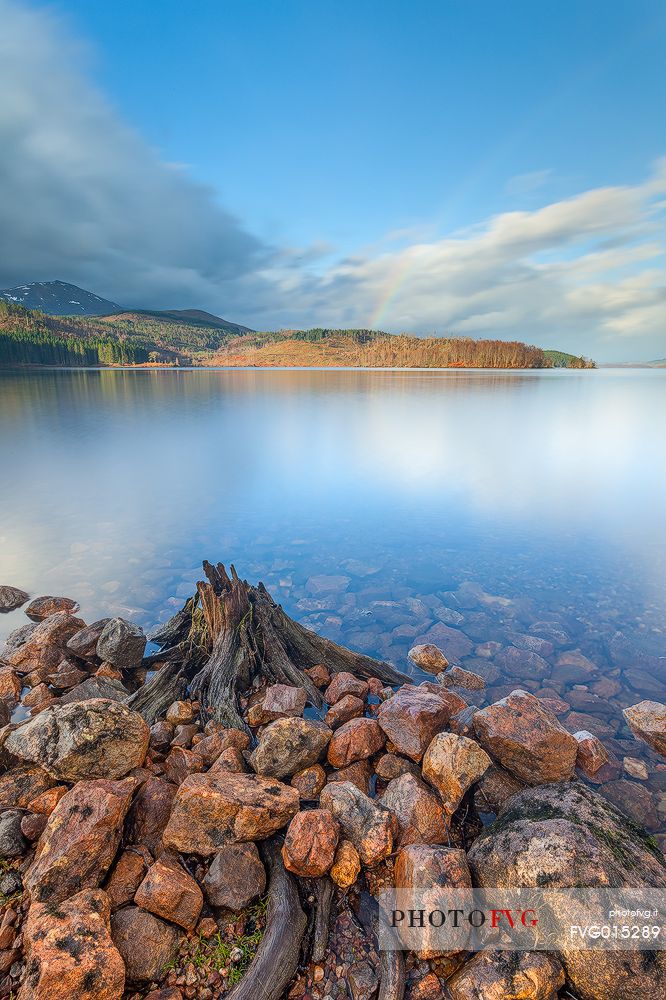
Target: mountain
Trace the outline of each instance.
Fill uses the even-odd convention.
[[[239,335],[255,332],[251,329],[232,322],[205,311],[193,309],[185,310],[166,310],[162,311],[146,310],[135,310],[135,314],[160,319],[173,320],[180,323],[189,323],[198,327],[208,327]]]
[[[122,308],[117,304],[105,299],[75,285],[57,280],[45,282],[35,282],[0,291],[0,298],[9,303],[19,305],[32,310],[39,310],[51,316],[67,316],[71,315],[88,316],[102,316],[121,312]]]

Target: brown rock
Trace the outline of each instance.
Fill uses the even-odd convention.
[[[132,982],[146,982],[159,981],[164,975],[165,967],[176,958],[181,937],[181,933],[173,926],[162,921],[146,911],[134,906],[130,906],[116,912],[111,919],[111,931],[113,940],[125,963],[127,979]]]
[[[183,1000],[183,995],[180,989],[176,987],[165,987],[165,988],[151,991],[145,996],[145,1000]]]
[[[8,667],[0,667],[0,699],[9,703],[12,707],[18,704],[21,695],[22,685],[18,675],[14,670]]]
[[[449,730],[457,735],[470,737],[474,737],[473,717],[479,709],[476,705],[469,705],[464,709],[452,716],[448,724]]]
[[[329,705],[333,705],[342,699],[345,695],[352,695],[362,700],[366,699],[368,692],[368,687],[367,682],[359,679],[349,672],[343,671],[334,675],[329,685],[324,693],[324,699]]]
[[[421,644],[411,648],[408,653],[409,658],[422,670],[436,675],[442,673],[449,665],[449,661],[437,645],[431,644]]]
[[[27,616],[35,621],[42,621],[48,617],[59,612],[64,612],[72,614],[79,610],[80,605],[74,600],[64,597],[43,596],[35,599],[24,609]]]
[[[261,702],[252,708],[257,710],[255,714],[256,721],[250,720],[251,725],[260,725],[280,718],[301,717],[307,702],[307,694],[304,688],[282,684],[276,684],[268,687]]]
[[[560,961],[554,956],[545,952],[499,952],[483,951],[475,955],[446,982],[452,1000],[477,1000],[482,997],[486,1000],[552,1000],[565,982],[564,970]]]
[[[397,821],[395,816],[382,806],[375,803],[350,782],[327,783],[321,794],[320,803],[322,807],[331,811],[340,824],[344,836],[352,842],[364,864],[371,865],[383,859],[392,853],[394,836],[397,832]]]
[[[186,778],[192,774],[201,772],[204,766],[201,758],[196,752],[188,750],[182,747],[175,746],[169,752],[164,763],[164,774],[168,781],[176,785],[180,785]]]
[[[419,688],[403,686],[394,696],[379,706],[377,713],[377,721],[395,749],[400,753],[418,762],[434,736],[444,728],[452,714],[451,705],[446,699],[448,692],[442,691],[442,697]]]
[[[54,779],[40,766],[18,766],[0,776],[0,808],[28,808],[32,800],[55,785]]]
[[[33,687],[23,698],[23,706],[31,708],[51,700],[53,695],[49,687],[46,683],[42,682]]]
[[[7,739],[5,746],[8,751],[21,759],[38,763],[56,779],[68,781],[99,777],[120,778],[143,763],[148,746],[149,730],[141,715],[114,701],[105,699],[93,699],[88,701],[50,707],[12,732]]]
[[[179,851],[207,856],[216,852],[218,848],[233,841],[262,840],[287,825],[300,806],[297,790],[274,779],[250,774],[236,774],[221,770],[188,777],[178,789],[169,821],[163,835],[164,844]],[[280,725],[280,720],[270,725]]]
[[[328,774],[327,783],[344,782],[352,782],[363,794],[368,795],[370,794],[373,772],[371,764],[368,760],[362,760]]]
[[[360,760],[368,758],[382,749],[385,743],[385,736],[376,720],[364,718],[357,718],[349,721],[340,726],[334,733],[328,747],[328,760],[331,765],[337,768],[341,768]]]
[[[104,628],[110,619],[103,619],[85,627],[74,634],[67,642],[66,647],[68,652],[83,660],[92,661],[96,660],[96,649],[98,640]]]
[[[353,885],[361,871],[361,865],[359,855],[351,841],[344,839],[339,842],[335,855],[334,861],[329,874],[334,883],[345,890]]]
[[[160,754],[165,754],[169,751],[174,734],[174,728],[164,720],[160,720],[150,727],[150,734],[149,743],[150,749]]]
[[[454,666],[449,670],[439,676],[438,681],[446,688],[457,687],[468,690],[480,690],[486,687],[486,681],[481,675],[464,669],[458,666]]]
[[[385,753],[379,759],[375,766],[375,773],[383,780],[387,782],[399,777],[404,774],[412,774],[418,778],[421,772],[418,765],[408,759],[392,753]]]
[[[150,854],[146,848],[138,847],[131,847],[121,853],[108,879],[105,889],[110,901],[111,909],[114,911],[131,902],[152,861]]]
[[[599,739],[585,729],[573,734],[578,744],[576,760],[576,767],[588,777],[593,778],[600,768],[610,760],[610,756]]]
[[[436,909],[441,908],[441,890],[449,888],[469,889],[473,885],[464,850],[416,844],[402,848],[398,853],[394,867],[394,882],[397,892],[396,902],[399,908],[415,906]],[[411,948],[418,948],[418,956],[423,959],[430,959],[442,953],[437,946],[438,931],[427,927],[412,940],[413,935],[403,938],[403,943]],[[412,896],[413,891],[418,892],[416,897]]]
[[[439,844],[447,842],[449,837],[449,823],[448,818],[437,797],[422,781],[410,774],[404,774],[390,781],[381,799],[381,803],[396,815],[399,829],[396,846],[401,847],[416,843],[431,844]]]
[[[315,764],[293,775],[290,781],[291,785],[296,788],[301,799],[310,800],[314,800],[318,798],[320,793],[326,782],[327,778],[326,773],[321,765]]]
[[[202,883],[208,903],[214,907],[224,907],[236,912],[243,910],[256,898],[264,893],[266,886],[266,873],[255,843],[228,844],[216,854]]]
[[[453,815],[467,790],[484,774],[491,762],[490,757],[475,741],[453,733],[439,733],[431,742],[424,756],[422,768],[424,778],[438,791],[445,809],[449,816]]]
[[[111,938],[109,901],[105,893],[98,889],[86,889],[69,898],[66,907],[59,908],[49,903],[32,903],[24,929],[26,953],[26,974],[19,993],[19,1000],[110,1000],[122,1000],[125,984],[125,969],[122,959]]]
[[[333,864],[341,827],[328,809],[316,809],[297,813],[290,823],[282,850],[282,856],[285,868],[301,877],[318,878],[326,874]]]
[[[324,721],[330,728],[335,728],[353,719],[363,716],[365,708],[365,703],[359,698],[353,695],[346,695],[338,702],[332,706],[326,714]]]
[[[195,723],[176,726],[172,742],[172,746],[179,746],[187,749],[191,747],[192,743],[193,737],[199,733],[199,726]]]
[[[324,688],[329,685],[331,680],[330,673],[324,665],[319,664],[310,668],[306,668],[305,672],[310,678],[317,688]]]
[[[56,672],[49,675],[47,679],[49,684],[54,688],[60,691],[69,690],[84,682],[88,676],[86,672],[75,667],[68,660],[62,660]]]
[[[497,815],[511,797],[524,789],[526,785],[495,763],[492,762],[477,784],[474,793],[474,803],[479,813],[493,813]]]
[[[83,621],[66,612],[58,612],[39,623],[30,633],[26,641],[10,652],[7,658],[8,664],[22,674],[35,673],[41,681],[57,669],[58,665],[65,655],[66,642],[86,625]]]
[[[662,825],[656,809],[655,801],[648,788],[633,781],[622,778],[618,780],[605,782],[601,788],[602,794],[639,825],[652,832],[658,831]]]
[[[30,598],[26,592],[14,587],[4,585],[0,587],[0,612],[8,612],[16,609],[20,607]]]
[[[22,833],[28,841],[33,842],[39,839],[47,823],[47,816],[37,813],[25,813],[22,818],[20,828]]]
[[[173,726],[190,723],[194,718],[194,712],[191,701],[183,700],[173,702],[166,711],[166,721]]]
[[[167,864],[159,859],[150,867],[135,896],[136,904],[152,913],[188,930],[193,930],[195,926],[203,905],[203,894],[194,879],[178,864]]]
[[[365,961],[355,963],[350,967],[347,975],[349,987],[350,987],[352,1000],[373,1000],[376,996],[379,984],[378,978],[370,963]]]
[[[123,821],[128,810],[135,785],[134,779],[111,780],[79,781],[59,802],[49,817],[47,826],[38,843],[35,860],[24,881],[34,901],[40,902],[59,903],[81,889],[99,886],[114,858],[121,838]]]
[[[332,735],[332,731],[322,723],[299,718],[284,718],[271,723],[261,732],[258,745],[250,756],[250,763],[257,774],[277,778],[286,778],[308,766],[317,763],[324,754]]]
[[[573,736],[558,722],[557,718],[543,708],[537,699],[527,692],[517,689],[505,698],[478,712],[474,717],[474,726],[477,737],[482,746],[498,760],[502,766],[527,784],[536,784],[572,778],[578,745]]]
[[[246,763],[242,752],[237,747],[228,747],[222,751],[210,770],[225,770],[237,773],[247,773],[249,769]]]
[[[143,784],[138,791],[127,817],[125,828],[125,841],[132,844],[145,844],[154,856],[157,853],[162,841],[162,835],[169,819],[177,787],[157,777],[151,777]]]
[[[622,711],[628,725],[634,735],[645,742],[649,746],[658,753],[666,756],[666,705],[653,701],[645,700]]]

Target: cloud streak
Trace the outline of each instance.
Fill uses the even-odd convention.
[[[666,284],[664,279],[666,162],[657,164],[646,180],[638,185],[597,188],[532,210],[506,212],[439,239],[417,235],[430,232],[427,222],[397,237],[401,244],[381,253],[376,248],[336,261],[327,246],[301,249],[269,247],[220,204],[214,191],[194,181],[187,169],[163,163],[138,133],[128,127],[86,78],[84,52],[55,15],[0,0],[0,91],[3,95],[0,123],[0,287],[55,278],[71,281],[124,304],[151,307],[202,307],[256,327],[327,325],[367,325],[392,330],[514,337],[608,359],[665,356]],[[526,174],[530,198],[544,178]]]

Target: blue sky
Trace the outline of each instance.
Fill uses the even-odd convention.
[[[10,31],[0,50],[9,59],[35,38],[29,69],[53,79],[53,93],[33,102],[52,105],[49,148],[53,149],[53,117],[61,121],[63,147],[84,149],[86,131],[108,143],[106,180],[101,161],[73,164],[77,191],[91,187],[83,208],[72,207],[74,192],[64,191],[66,177],[42,177],[44,162],[32,174],[43,205],[67,204],[77,217],[76,240],[58,250],[60,273],[50,274],[42,223],[13,241],[26,247],[3,278],[64,277],[129,304],[202,306],[255,326],[371,323],[387,328],[519,337],[607,358],[666,356],[666,294],[664,284],[663,166],[655,166],[666,153],[666,4],[649,0],[590,2],[347,2],[179,0],[67,0],[47,6],[0,0]],[[151,201],[155,229],[173,216],[159,240],[115,231],[114,211],[136,217],[144,230],[152,224],[145,202]],[[38,86],[20,70],[8,77],[9,101],[24,109],[22,90]],[[181,246],[164,246],[186,214],[191,221]],[[39,130],[20,110],[20,128]],[[33,134],[20,148],[44,148]],[[155,191],[165,185],[163,211]],[[124,151],[115,169],[113,147]],[[467,260],[465,273],[452,263]]]

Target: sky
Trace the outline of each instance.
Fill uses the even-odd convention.
[[[519,339],[608,361],[666,358],[666,5],[660,0],[528,0],[204,0],[113,0],[63,0],[51,4],[0,1],[0,287],[58,277],[128,306],[152,308],[202,308],[257,329],[328,326]]]

